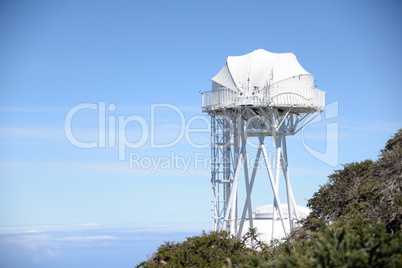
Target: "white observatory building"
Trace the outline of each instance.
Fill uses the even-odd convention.
[[[285,236],[295,227],[296,221],[308,215],[308,209],[296,205],[290,180],[286,142],[286,137],[295,134],[317,115],[324,111],[326,93],[314,87],[314,77],[300,65],[295,55],[291,53],[273,53],[259,49],[245,55],[228,57],[226,63],[217,75],[212,78],[212,90],[202,93],[202,111],[211,115],[211,169],[213,230],[226,230],[239,237],[251,228],[256,228],[267,241]],[[267,179],[266,198],[266,205],[252,209],[252,196],[255,180]],[[254,150],[249,150],[248,140],[254,139]],[[267,141],[272,143],[271,149],[274,153],[267,153]],[[282,198],[280,185],[283,185],[286,199]],[[249,153],[256,153],[252,158]]]

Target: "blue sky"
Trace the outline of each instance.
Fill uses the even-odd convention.
[[[53,248],[51,241],[74,242],[66,238],[104,237],[124,237],[124,228],[139,228],[144,225],[178,231],[167,226],[198,226],[190,229],[193,233],[210,228],[210,170],[201,160],[209,156],[207,116],[201,112],[199,91],[209,91],[211,78],[220,70],[228,56],[242,55],[259,48],[278,53],[290,51],[296,54],[301,65],[315,76],[317,86],[326,92],[327,110],[318,121],[288,140],[292,181],[296,202],[302,206],[334,170],[349,162],[376,158],[387,140],[402,124],[400,108],[400,76],[402,69],[402,5],[399,1],[103,1],[1,1],[0,9],[0,234],[6,237],[11,227],[22,237],[34,226],[42,226],[49,243],[39,244],[25,255],[27,263],[34,260],[34,254],[43,255],[41,261],[45,263],[51,258],[54,263],[66,256],[63,250],[53,255],[45,250]],[[71,130],[76,139],[85,143],[98,142],[98,147],[85,149],[74,146],[66,136],[65,125],[67,114],[78,105],[88,108],[76,113],[72,119]],[[267,182],[261,177],[261,186],[257,192],[255,206],[272,202]],[[125,148],[122,159],[120,134],[130,144],[142,145],[137,148]],[[0,251],[0,261],[13,262],[4,251]],[[99,119],[104,117],[106,133],[99,126]],[[17,238],[11,242],[17,248],[24,248]],[[88,228],[75,233],[71,229],[84,225]],[[101,149],[99,137],[105,134],[105,146]],[[161,239],[147,251],[152,252]],[[326,144],[333,145],[325,154]],[[53,226],[60,227],[55,235]],[[183,133],[184,128],[193,132]],[[151,161],[159,161],[158,167]],[[145,253],[137,253],[143,259]]]

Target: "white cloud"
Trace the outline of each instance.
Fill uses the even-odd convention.
[[[64,107],[0,107],[0,112],[13,113],[45,113],[64,112],[68,110],[68,109]]]
[[[359,121],[358,122],[354,121],[342,121],[340,124],[340,130],[343,131],[343,130],[348,131],[353,131],[353,133],[357,133],[362,132],[366,133],[377,132],[390,132],[394,133],[397,129],[401,128],[402,122],[372,122],[367,124]]]
[[[111,240],[116,240],[117,238],[112,236],[104,235],[102,236],[97,236],[79,237],[67,237],[59,238],[58,241],[71,242],[83,242],[88,243],[97,242],[101,242]]]
[[[94,223],[86,223],[82,224],[78,224],[77,226],[98,226],[98,224]]]
[[[14,227],[16,228],[10,227],[2,227],[4,228],[0,228],[0,235],[5,234],[32,234],[41,233],[45,232],[45,230],[39,229],[25,229],[25,227]]]
[[[57,262],[62,262],[71,255],[71,252],[82,252],[86,250],[100,254],[105,254],[104,249],[118,251],[122,249],[130,249],[133,253],[137,249],[143,247],[145,242],[149,246],[155,247],[165,241],[182,239],[189,234],[195,234],[206,228],[198,223],[185,226],[175,225],[161,225],[151,224],[116,226],[103,226],[93,223],[82,223],[84,224],[66,225],[52,225],[0,228],[0,262],[0,266],[9,262],[17,262],[21,260],[27,268],[32,264],[43,265],[43,267],[54,267],[45,265]]]
[[[4,138],[19,139],[23,138],[26,139],[65,139],[64,131],[62,127],[50,127],[46,126],[36,127],[12,127],[2,126],[0,129],[0,137]]]
[[[60,172],[68,172],[68,174],[87,174],[95,172],[95,174],[100,174],[110,173],[114,175],[119,174],[132,174],[132,170],[129,169],[129,165],[127,162],[117,161],[113,162],[55,162],[51,163],[41,162],[10,161],[4,161],[0,162],[0,168],[2,169],[3,173],[1,177],[5,177],[9,173],[14,175],[11,177],[24,176],[24,172],[28,172],[31,177],[35,170],[41,171],[46,170],[47,174],[60,174]]]
[[[90,227],[96,227],[100,225],[93,223],[83,223],[85,224],[65,225],[43,225],[33,226],[11,227],[0,227],[0,235],[19,235],[29,237],[30,234],[33,237],[40,237],[36,234],[47,234],[56,232],[79,231],[86,230]]]

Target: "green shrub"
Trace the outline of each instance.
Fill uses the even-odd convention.
[[[151,259],[138,265],[137,267],[149,268],[158,267],[221,267],[226,264],[228,264],[228,257],[230,260],[231,264],[235,266],[246,261],[248,257],[248,254],[253,254],[253,251],[247,247],[245,243],[239,239],[231,236],[228,232],[223,231],[219,232],[213,232],[207,233],[203,232],[202,235],[188,238],[183,242],[175,243],[166,242],[158,248],[157,252],[151,257]]]

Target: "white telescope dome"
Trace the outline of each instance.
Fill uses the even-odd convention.
[[[314,87],[314,77],[301,66],[293,53],[272,53],[262,49],[258,49],[248,54],[240,56],[228,56],[225,64],[218,74],[211,79],[212,83],[212,90],[207,92],[203,92],[202,101],[202,107],[205,112],[230,108],[236,108],[244,106],[263,107],[292,108],[292,112],[297,114],[320,112],[324,110],[325,102],[325,92]]]
[[[262,88],[269,85],[274,86],[293,86],[310,88],[314,86],[314,77],[303,68],[299,63],[296,56],[292,53],[272,53],[262,49],[258,49],[248,54],[240,56],[229,56],[225,65],[216,76],[212,78],[212,89],[217,89],[223,87],[233,89],[243,90],[258,88]]]

